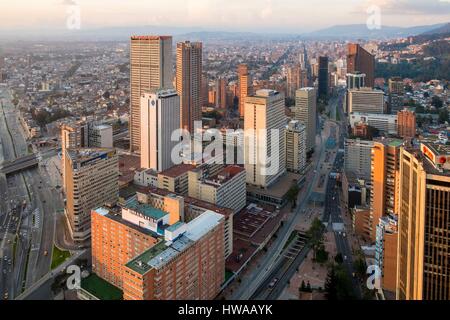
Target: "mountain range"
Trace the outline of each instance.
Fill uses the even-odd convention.
[[[423,34],[448,33],[450,29],[450,23],[445,24],[437,24],[424,26],[406,27],[401,27],[383,26],[379,29],[371,30],[364,24],[339,25],[308,33],[295,32],[287,33],[272,33],[238,32],[208,30],[200,28],[168,27],[154,26],[118,27],[113,27],[93,29],[70,30],[64,29],[28,30],[0,30],[0,40],[8,40],[12,41],[23,40],[50,41],[127,41],[131,35],[144,34],[156,34],[173,35],[175,40],[184,39],[203,41],[207,42],[217,40],[273,40],[288,39],[309,40],[348,40],[369,39],[380,40],[411,36],[415,36]]]

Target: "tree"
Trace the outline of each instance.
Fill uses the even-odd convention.
[[[362,280],[366,275],[366,271],[367,269],[366,264],[364,260],[360,255],[354,262],[353,264],[355,271],[355,272]]]
[[[439,110],[439,121],[440,123],[444,123],[449,121],[449,112],[447,108],[441,108],[443,109]]]
[[[335,257],[334,259],[337,264],[342,264],[344,260],[343,261],[343,257],[341,253],[338,253]]]
[[[433,96],[432,99],[431,103],[433,107],[434,106],[437,109],[439,109],[443,107],[443,101],[437,96]]]
[[[327,252],[323,243],[320,243],[317,249],[316,258],[316,262],[321,263],[323,263],[327,261],[328,259],[328,252]]]
[[[322,245],[324,225],[322,223],[318,218],[315,218],[312,223],[310,228],[307,232],[307,236],[311,245],[313,250],[314,260],[318,259],[317,258],[317,252],[321,245]]]
[[[293,208],[294,208],[296,207],[296,203],[298,195],[300,190],[297,184],[294,184],[289,190],[287,194],[287,199],[290,203],[291,202]]]

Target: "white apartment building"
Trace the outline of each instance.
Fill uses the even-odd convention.
[[[177,92],[172,88],[167,90],[160,90],[149,93],[144,93],[141,97],[141,145],[140,149],[141,155],[141,168],[152,169],[158,172],[163,171],[173,166],[173,162],[170,154],[178,142],[171,140],[172,133],[176,130],[180,128],[180,100]]]

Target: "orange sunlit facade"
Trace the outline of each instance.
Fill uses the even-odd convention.
[[[123,272],[125,264],[133,258],[156,244],[159,240],[154,237],[146,230],[121,219],[121,216],[107,213],[103,207],[102,209],[93,210],[91,214],[92,257],[92,262],[93,272],[110,283],[122,289],[123,287]]]

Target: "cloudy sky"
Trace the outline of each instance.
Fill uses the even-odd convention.
[[[338,24],[353,24],[366,23],[369,15],[366,11],[374,5],[380,9],[382,25],[408,26],[450,22],[450,0],[37,0],[0,0],[0,28],[7,29],[65,28],[69,16],[76,4],[80,11],[81,28],[93,28],[115,26],[139,26],[150,25],[180,27],[201,27],[206,29],[275,32],[310,31]]]

